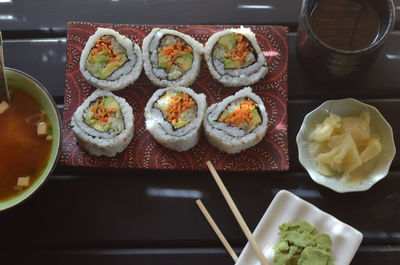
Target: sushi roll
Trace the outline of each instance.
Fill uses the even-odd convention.
[[[108,91],[113,91],[122,89],[136,81],[140,74],[142,69],[143,63],[140,47],[125,36],[121,35],[115,30],[104,28],[98,28],[94,35],[89,38],[82,52],[80,59],[80,70],[84,78],[92,85],[97,88]]]
[[[155,92],[150,99],[147,104],[144,111],[146,128],[156,141],[165,147],[178,151],[185,151],[196,145],[200,137],[201,129],[201,125],[207,105],[205,95],[195,93],[192,89],[184,87],[167,87],[169,88],[160,89]]]
[[[210,144],[222,151],[233,154],[254,146],[262,140],[267,130],[268,119],[265,107],[260,97],[253,93],[251,87],[245,87],[234,95],[226,98],[221,102],[213,104],[206,110],[204,121],[205,134]]]
[[[103,155],[111,157],[124,150],[130,142],[134,134],[134,120],[132,108],[125,99],[117,96],[110,92],[99,90],[95,90],[76,111],[73,116],[71,121],[72,129],[80,146],[90,154],[98,156]]]
[[[238,29],[229,29],[213,34],[206,43],[205,50],[205,58],[210,72],[213,78],[217,80],[226,86],[244,86],[254,84],[266,75],[268,71],[268,69],[265,58],[253,32],[248,28],[242,27]]]
[[[177,86],[189,86],[194,82],[200,70],[201,58],[203,51],[203,46],[198,42],[189,36],[174,30],[155,28],[151,32],[143,41],[143,47],[142,45],[145,72],[152,83],[160,87]]]

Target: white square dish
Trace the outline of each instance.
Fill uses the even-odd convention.
[[[313,205],[305,201],[293,194],[285,190],[281,190],[275,197],[258,224],[253,234],[256,240],[267,259],[269,265],[273,265],[274,253],[274,247],[279,241],[280,237],[278,233],[280,225],[289,221],[294,222],[298,220],[305,220],[317,228],[318,233],[325,233],[329,234],[332,240],[332,248],[331,253],[333,256],[335,265],[348,265],[353,258],[362,240],[363,236],[359,231],[344,223],[329,214],[324,212]],[[261,264],[251,246],[247,243],[235,265],[256,265]]]

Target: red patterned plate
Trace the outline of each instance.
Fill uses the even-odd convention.
[[[61,165],[69,166],[126,168],[167,169],[181,169],[198,170],[206,168],[205,162],[209,160],[215,165],[216,169],[233,171],[242,170],[256,171],[269,170],[283,171],[289,169],[288,143],[287,136],[287,104],[288,88],[287,81],[288,51],[288,28],[281,26],[248,26],[254,32],[267,60],[269,71],[266,77],[252,86],[253,92],[259,95],[264,102],[269,117],[268,130],[263,140],[257,145],[238,154],[233,155],[221,152],[209,145],[204,135],[195,147],[185,152],[175,152],[160,146],[149,134],[145,128],[143,111],[147,101],[158,88],[152,84],[143,72],[135,84],[114,93],[125,98],[132,106],[135,118],[135,136],[125,151],[112,158],[92,156],[82,150],[76,142],[70,126],[70,122],[74,112],[95,89],[85,81],[80,72],[79,67],[80,55],[89,36],[93,35],[98,26],[112,28],[131,39],[141,46],[143,38],[155,27],[168,28],[176,30],[192,36],[201,43],[205,43],[212,34],[227,28],[238,27],[230,25],[182,25],[178,26],[134,25],[111,25],[73,22],[68,24],[67,44],[66,81],[63,122],[63,145],[60,160]],[[208,106],[234,93],[243,88],[225,87],[211,77],[205,62],[203,60],[200,73],[197,79],[191,87],[197,92],[206,94]]]

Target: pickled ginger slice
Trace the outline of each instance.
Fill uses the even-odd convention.
[[[332,168],[327,164],[320,162],[319,164],[318,162],[317,172],[323,175],[328,176],[333,176],[337,174],[338,172],[332,170]]]
[[[369,114],[368,112],[364,112],[360,115],[360,119],[359,117],[346,117],[342,119],[342,127],[344,131],[345,132],[350,133],[355,142],[356,142],[357,146],[365,145],[368,141],[370,138],[370,128],[369,123],[370,119]]]
[[[328,142],[319,143],[315,142],[311,142],[310,145],[310,151],[312,155],[313,159],[321,153],[325,153],[330,151],[332,149],[328,146]]]
[[[382,146],[379,139],[377,138],[371,138],[368,142],[366,148],[361,152],[360,156],[362,163],[364,163],[376,157],[382,150]]]
[[[358,151],[357,147],[353,139],[349,133],[345,133],[337,136],[333,136],[329,144],[332,150],[326,153],[320,153],[316,158],[317,163],[323,163],[329,166],[331,169],[340,173],[344,172],[344,175],[349,175],[351,171],[357,168],[362,164]]]
[[[329,139],[332,135],[335,129],[339,129],[342,126],[341,119],[338,115],[334,114],[330,114],[323,122],[322,124],[319,124],[310,136],[310,140],[312,141],[321,142],[328,141]]]

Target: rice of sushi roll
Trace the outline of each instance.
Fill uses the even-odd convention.
[[[177,86],[188,86],[192,84],[196,78],[200,70],[201,60],[201,56],[203,52],[203,46],[198,42],[189,36],[174,30],[155,28],[150,33],[143,41],[142,47],[143,51],[144,68],[146,74],[152,83],[160,87]]]
[[[89,38],[82,52],[80,59],[80,70],[84,78],[92,85],[97,88],[108,91],[120,90],[137,80],[142,70],[143,62],[140,47],[125,36],[112,29],[102,28],[98,28],[94,35]]]
[[[92,155],[113,157],[118,153],[123,151],[131,141],[134,134],[134,118],[132,108],[125,99],[117,96],[108,91],[96,90],[84,102],[76,111],[73,116],[71,121],[72,129],[78,142],[81,147]]]
[[[253,32],[248,28],[241,27],[238,29],[229,29],[213,34],[206,43],[205,50],[205,58],[212,77],[226,86],[244,86],[256,83],[267,74],[268,70],[265,58]]]
[[[267,130],[268,119],[265,107],[260,97],[253,93],[251,87],[245,87],[234,95],[226,98],[222,101],[211,105],[206,111],[205,117],[203,122],[206,136],[211,145],[227,153],[238,153],[259,143],[263,138]]]
[[[200,137],[202,122],[207,105],[205,95],[195,93],[192,89],[184,87],[169,87],[157,90],[152,96],[148,102],[144,111],[146,128],[156,141],[165,147],[178,151],[185,151],[196,145]]]

